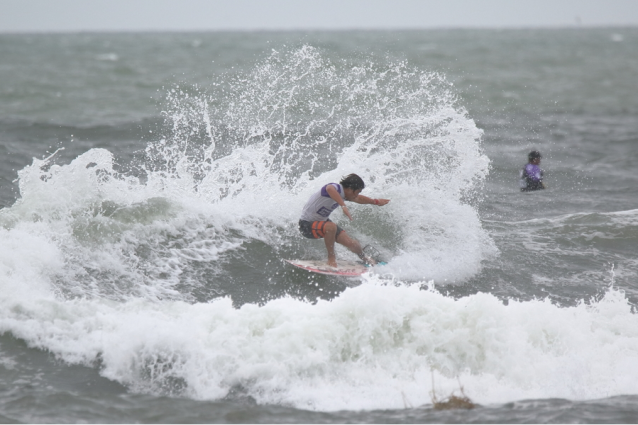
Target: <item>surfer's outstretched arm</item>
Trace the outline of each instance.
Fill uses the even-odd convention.
[[[385,205],[391,201],[388,199],[383,199],[371,198],[363,195],[359,195],[354,199],[352,200],[353,202],[361,204],[374,204],[380,206],[381,206]]]

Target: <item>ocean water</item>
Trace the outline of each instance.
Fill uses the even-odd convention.
[[[638,28],[313,32],[0,35],[0,422],[170,422],[292,423],[521,422],[635,423],[638,419],[638,174],[638,99],[636,95]],[[284,258],[323,259],[324,243],[300,237],[296,223],[306,199],[319,187],[353,171],[365,178],[365,195],[392,199],[386,207],[352,205],[352,223],[337,211],[331,217],[362,243],[374,245],[388,263],[357,279],[313,275],[285,264]],[[531,149],[542,151],[547,191],[520,193],[517,175]],[[432,402],[452,394],[468,396],[479,407],[469,410],[436,410]],[[337,258],[352,259],[353,255],[338,246]]]

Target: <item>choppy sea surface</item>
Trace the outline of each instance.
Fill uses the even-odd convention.
[[[638,160],[638,28],[313,32],[0,35],[0,422],[197,422],[264,423],[523,422],[634,423],[638,421]],[[304,203],[320,186],[353,172],[365,178],[365,195],[392,199],[386,207],[352,205],[352,223],[337,210],[332,217],[354,237],[377,248],[388,263],[357,279],[312,275],[283,263],[286,258],[323,259],[324,243],[301,238],[296,224]],[[541,151],[547,191],[520,193],[517,174],[532,149]],[[453,394],[467,396],[479,406],[470,410],[436,410],[432,402]],[[352,259],[353,255],[338,246],[337,258]]]

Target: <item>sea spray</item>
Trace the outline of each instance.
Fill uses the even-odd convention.
[[[369,242],[379,245],[395,258],[394,271],[406,278],[417,279],[426,275],[437,279],[462,280],[480,271],[480,262],[496,253],[493,242],[482,229],[476,210],[467,200],[478,198],[490,163],[480,148],[481,132],[459,104],[450,85],[441,74],[412,69],[404,62],[380,65],[370,60],[355,64],[345,61],[329,64],[314,47],[304,46],[300,49],[282,52],[275,51],[250,73],[228,76],[212,84],[210,90],[178,88],[168,91],[165,111],[167,137],[148,146],[147,153],[150,159],[149,182],[158,180],[166,187],[166,175],[179,190],[189,190],[210,202],[227,202],[237,216],[252,215],[255,203],[260,205],[262,227],[250,235],[272,244],[277,242],[268,239],[272,228],[288,233],[283,226],[298,219],[294,209],[280,209],[281,202],[291,203],[299,211],[304,201],[317,187],[351,172],[358,172],[367,183],[366,193],[392,198],[393,202],[386,208],[379,210],[352,209],[362,218],[346,224]]]

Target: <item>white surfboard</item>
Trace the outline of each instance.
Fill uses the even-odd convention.
[[[370,267],[360,262],[346,261],[337,260],[337,268],[328,266],[326,260],[284,260],[292,265],[311,272],[329,275],[346,276],[359,276],[368,271]]]

